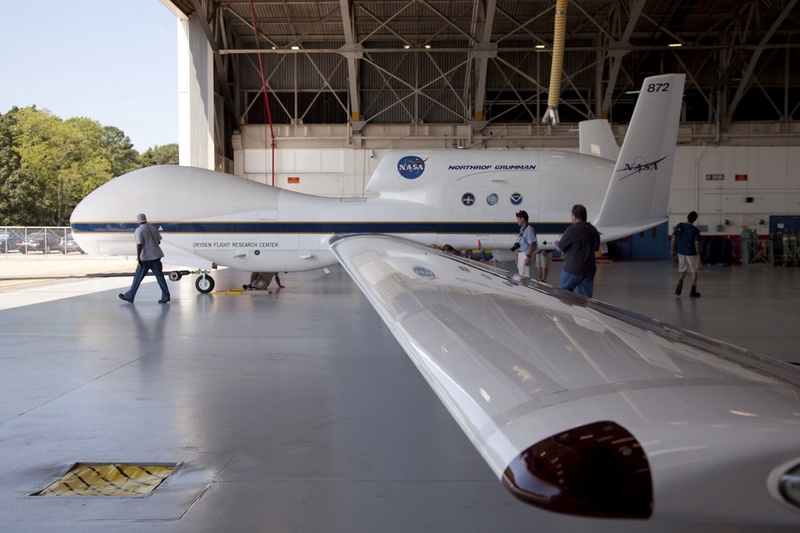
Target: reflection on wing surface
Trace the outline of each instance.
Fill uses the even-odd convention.
[[[386,236],[347,236],[333,242],[334,251],[427,380],[498,476],[503,477],[510,465],[519,465],[535,446],[599,423],[627,432],[642,448],[653,487],[652,516],[688,515],[708,519],[725,515],[727,520],[757,518],[767,523],[793,523],[799,515],[787,511],[763,489],[772,469],[799,456],[800,403],[797,398],[800,373],[787,364],[669,325],[465,259],[451,256],[399,239]],[[564,501],[543,503],[530,495],[521,499],[558,511],[597,516],[645,517],[641,510],[627,514],[596,508],[598,502],[564,507]],[[584,453],[600,453],[594,445]]]

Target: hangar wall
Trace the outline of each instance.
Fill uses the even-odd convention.
[[[672,182],[670,205],[670,226],[683,221],[689,211],[695,210],[700,214],[698,224],[707,226],[706,235],[739,235],[745,226],[764,234],[769,233],[769,216],[774,215],[798,215],[800,209],[800,146],[695,146],[678,146]],[[275,175],[272,177],[272,155],[257,126],[251,126],[234,136],[234,173],[252,180],[300,192],[336,197],[358,197],[366,195],[365,188],[369,178],[384,154],[394,148],[404,148],[403,143],[388,144],[383,148],[315,148],[304,145],[296,139],[279,140],[275,155]],[[407,143],[429,148],[434,146],[416,143]],[[560,148],[574,152],[578,148]]]
[[[180,14],[177,21],[178,75],[178,107],[179,165],[190,166],[215,170],[214,121],[214,108],[213,53],[201,24],[196,16],[188,18]]]
[[[707,234],[740,235],[744,227],[755,229],[760,235],[769,234],[769,215],[797,215],[800,210],[800,147],[689,146],[678,148],[673,176],[670,201],[671,224],[682,222],[689,211],[694,210],[699,214],[698,224],[708,225]]]

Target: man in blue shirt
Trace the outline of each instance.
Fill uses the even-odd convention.
[[[700,231],[693,225],[699,216],[694,210],[687,215],[687,223],[680,223],[675,226],[671,243],[672,255],[678,258],[679,276],[679,280],[675,291],[676,295],[680,295],[682,291],[684,278],[688,270],[691,274],[691,279],[692,285],[690,293],[690,297],[699,297],[702,295],[696,289],[699,268],[702,266],[701,251],[701,238]]]
[[[517,263],[519,276],[530,277],[530,273],[531,257],[537,247],[537,238],[534,229],[529,223],[529,217],[526,211],[522,210],[516,213],[517,222],[520,227],[520,231],[514,248],[519,248]]]

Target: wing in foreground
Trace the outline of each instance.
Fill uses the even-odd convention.
[[[750,524],[800,524],[797,482],[800,462],[800,373],[788,364],[589,299],[524,279],[492,267],[389,236],[351,235],[334,239],[331,248],[450,412],[496,474],[515,496],[526,502],[552,511],[585,516]]]

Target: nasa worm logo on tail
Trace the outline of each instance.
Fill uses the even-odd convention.
[[[637,156],[632,163],[625,163],[623,168],[617,169],[616,172],[628,172],[627,174],[619,178],[621,180],[625,179],[633,175],[645,172],[656,171],[658,170],[658,164],[668,158],[665,156],[652,162],[648,162],[643,158]]]

